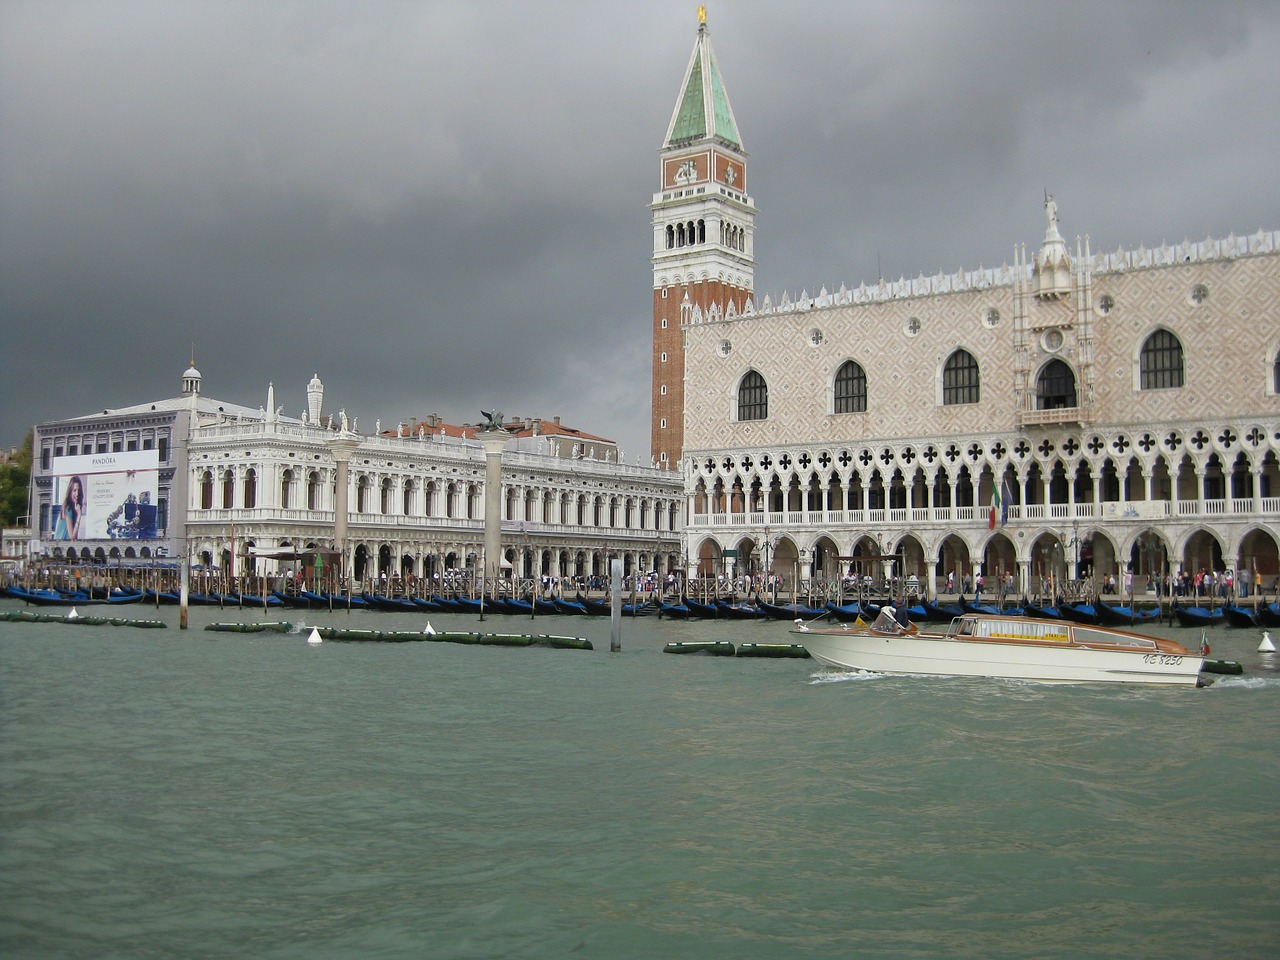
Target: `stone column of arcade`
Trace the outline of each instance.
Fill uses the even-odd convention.
[[[485,523],[483,576],[481,595],[492,585],[496,584],[501,562],[501,511],[502,495],[501,472],[501,453],[512,435],[501,426],[501,414],[486,414],[486,427],[475,434],[484,448],[486,459],[486,472],[484,518]]]
[[[329,442],[336,464],[334,518],[334,547],[338,552],[338,589],[347,581],[347,545],[349,509],[349,460],[359,445],[359,437],[353,433],[345,430]]]

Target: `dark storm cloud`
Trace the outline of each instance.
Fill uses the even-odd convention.
[[[630,458],[647,451],[651,234],[647,206],[657,182],[657,153],[697,30],[693,2],[642,3],[99,3],[9,2],[0,7],[0,323],[6,335],[0,402],[13,443],[32,422],[173,395],[193,345],[211,395],[257,406],[271,380],[288,414],[302,412],[304,383],[317,371],[327,386],[326,406],[359,416],[362,430],[433,412],[468,421],[490,402],[513,414],[553,417],[620,440]],[[1089,233],[1095,249],[1280,227],[1280,192],[1271,169],[1280,135],[1272,62],[1280,40],[1280,8],[1268,3],[724,3],[708,8],[713,40],[750,158],[750,189],[758,205],[757,292],[771,296],[903,275],[997,265],[1043,234],[1042,190],[1055,193],[1066,235]]]

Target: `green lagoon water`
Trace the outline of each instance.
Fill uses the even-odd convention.
[[[595,651],[475,647],[438,643],[308,645],[302,635],[205,633],[203,624],[261,614],[192,608],[192,630],[177,631],[177,610],[131,607],[130,615],[167,619],[170,630],[0,623],[0,955],[9,958],[815,958],[1276,958],[1280,949],[1280,662],[1255,652],[1261,633],[1223,629],[1211,635],[1215,655],[1244,662],[1249,673],[1202,690],[1040,686],[999,681],[869,677],[825,671],[812,662],[665,655],[662,644],[675,639],[787,640],[786,625],[625,620],[622,652],[610,653],[608,620],[489,618],[484,629],[588,636]],[[384,613],[272,612],[267,618],[379,629],[420,629],[424,618]],[[475,618],[431,616],[434,626],[476,628]]]

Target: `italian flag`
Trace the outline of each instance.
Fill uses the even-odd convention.
[[[995,529],[998,516],[1000,512],[1000,506],[1001,500],[999,486],[993,482],[989,515],[989,529]]]

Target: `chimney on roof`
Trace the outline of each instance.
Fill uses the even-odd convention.
[[[559,415],[558,415],[553,418],[553,422],[557,425],[561,425],[561,419]]]

